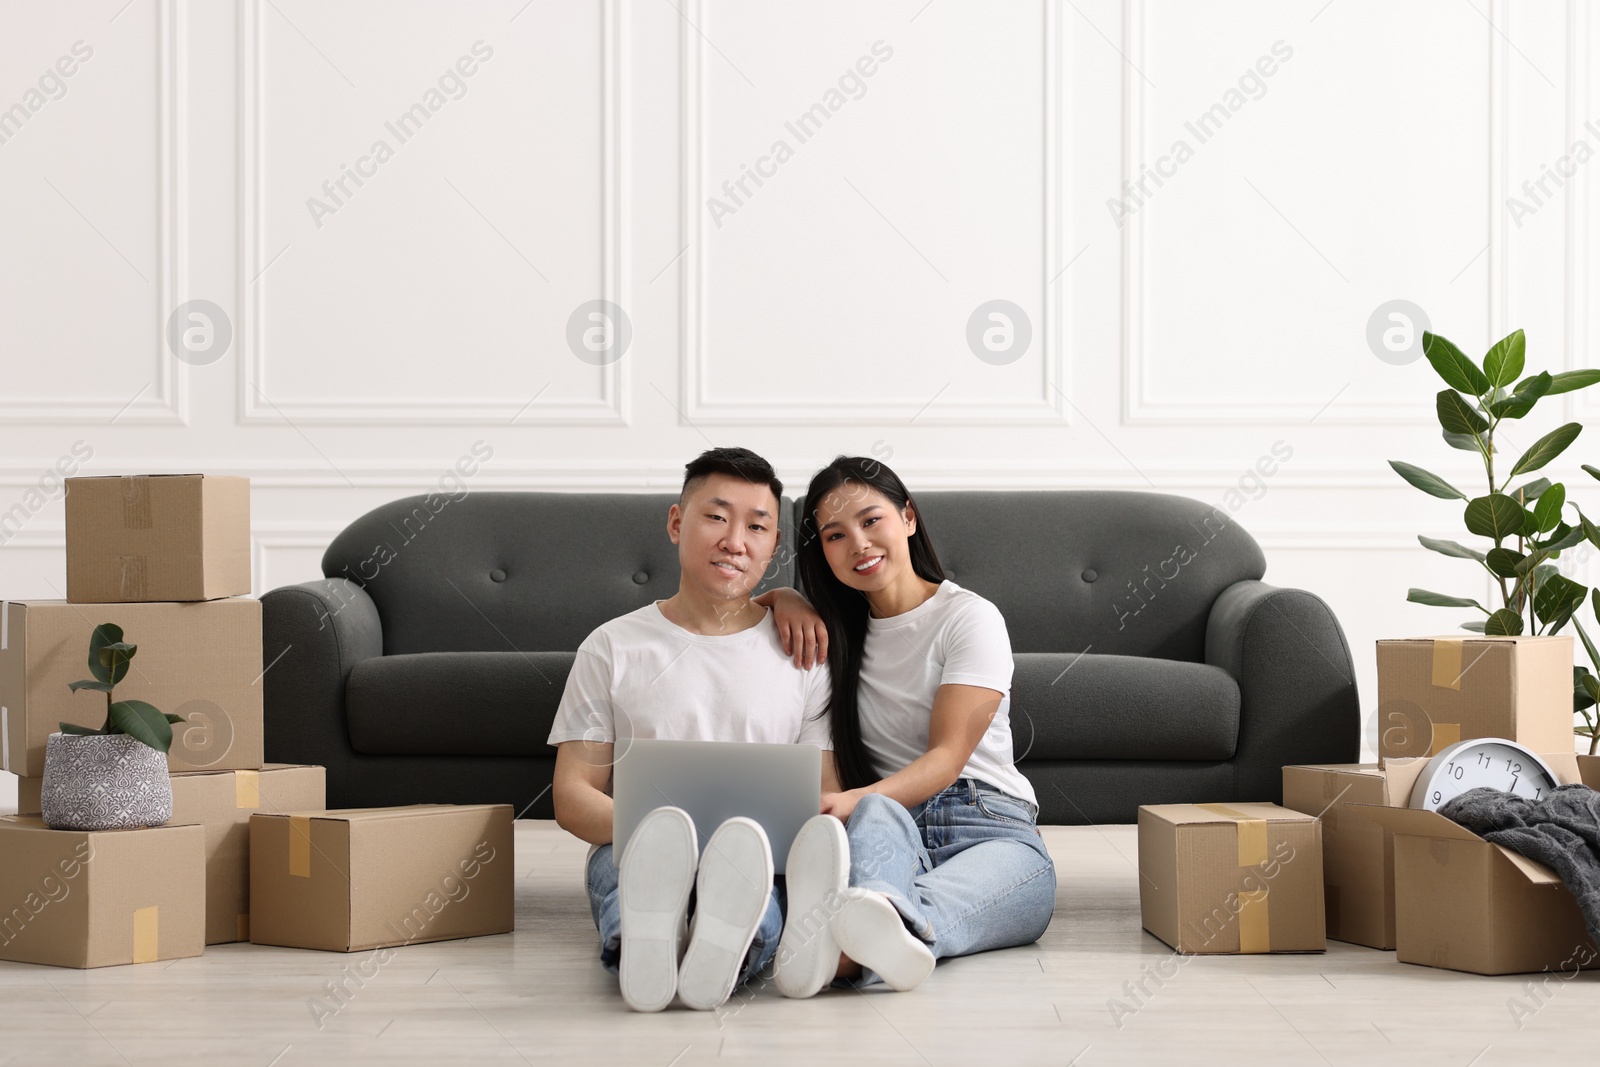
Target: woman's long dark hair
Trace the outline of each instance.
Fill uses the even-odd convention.
[[[864,594],[836,578],[825,556],[816,518],[817,509],[830,495],[848,502],[855,487],[864,487],[884,494],[899,513],[914,502],[902,481],[893,471],[876,459],[840,455],[810,479],[799,533],[798,568],[802,589],[827,626],[832,691],[829,708],[835,757],[842,785],[847,789],[860,788],[879,780],[861,737],[858,698],[860,676],[870,607]],[[917,512],[917,528],[907,541],[911,565],[919,577],[938,584],[946,579],[921,512]]]

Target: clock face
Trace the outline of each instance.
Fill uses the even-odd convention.
[[[1450,800],[1472,788],[1485,787],[1512,793],[1533,800],[1544,799],[1560,783],[1551,769],[1537,755],[1518,743],[1500,738],[1481,738],[1456,743],[1443,749],[1429,760],[1413,789],[1410,807],[1436,811]]]

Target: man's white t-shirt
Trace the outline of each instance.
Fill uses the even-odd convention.
[[[552,745],[575,740],[614,743],[617,737],[726,742],[809,743],[826,750],[832,748],[829,716],[830,676],[826,663],[809,670],[798,669],[783,649],[770,609],[756,626],[728,635],[697,635],[667,620],[656,602],[607,622],[591,633],[579,647],[547,742]]]
[[[888,777],[927,753],[932,706],[939,685],[956,684],[991,688],[1004,694],[995,716],[962,773],[1018,798],[1037,803],[1030,781],[1014,766],[1012,737],[1009,720],[1010,690],[1014,661],[1004,618],[994,604],[946,579],[931,598],[907,612],[888,618],[869,617],[857,700],[861,735],[877,774]]]

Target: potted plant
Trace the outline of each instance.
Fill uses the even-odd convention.
[[[69,683],[72,691],[86,690],[105,693],[108,717],[99,730],[62,722],[60,731],[48,737],[41,800],[43,820],[53,829],[102,830],[160,825],[171,818],[172,796],[166,755],[172,740],[171,724],[185,720],[139,700],[115,701],[113,687],[125,677],[138,646],[125,642],[122,628],[107,622],[96,627],[90,639],[88,662],[92,678]]]
[[[1512,480],[1548,465],[1575,440],[1583,428],[1579,423],[1566,423],[1531,444],[1496,484],[1496,430],[1504,420],[1524,418],[1541,398],[1572,391],[1600,382],[1600,370],[1589,369],[1521,376],[1525,365],[1525,333],[1519,329],[1490,348],[1479,366],[1441,335],[1424,333],[1424,356],[1449,387],[1436,395],[1436,410],[1446,443],[1455,448],[1477,453],[1485,465],[1488,492],[1471,498],[1441,477],[1402,461],[1390,460],[1391,467],[1410,484],[1437,498],[1466,501],[1462,519],[1470,533],[1493,540],[1493,547],[1483,551],[1453,541],[1419,536],[1422,546],[1451,557],[1473,560],[1498,584],[1501,604],[1493,610],[1475,600],[1411,587],[1406,600],[1435,606],[1476,608],[1486,617],[1461,623],[1461,628],[1491,635],[1555,635],[1570,618],[1598,672],[1600,655],[1574,615],[1591,591],[1560,573],[1554,562],[1563,550],[1587,540],[1600,548],[1600,530],[1578,511],[1576,527],[1563,521],[1566,487],[1541,476],[1511,489]],[[1574,712],[1585,720],[1574,732],[1591,739],[1591,753],[1600,741],[1596,721],[1587,710],[1600,700],[1600,683],[1588,669],[1574,665]],[[1600,479],[1600,469],[1584,464],[1583,470]],[[1595,610],[1600,614],[1600,591],[1594,590]]]

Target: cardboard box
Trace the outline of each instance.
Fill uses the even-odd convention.
[[[91,633],[101,623],[118,624],[138,650],[124,679],[116,685],[115,699],[144,699],[163,711],[184,716],[186,724],[176,726],[168,762],[171,770],[259,769],[263,763],[262,643],[260,602],[246,597],[198,603],[126,604],[72,604],[60,601],[0,601],[0,767],[22,777],[42,777],[47,737],[64,721],[98,729],[105,723],[105,695],[91,691],[71,692],[68,683],[91,676],[87,660]]]
[[[36,816],[0,816],[0,960],[85,968],[200,956],[204,947],[203,912],[206,888],[203,828],[191,825],[99,832],[49,830]]]
[[[181,772],[172,775],[173,814],[167,825],[194,824],[204,827],[206,842],[206,945],[249,941],[249,819],[254,812],[312,811],[326,808],[325,771],[323,767],[270,764],[259,770]],[[39,814],[42,778],[18,779],[18,813]]]
[[[252,815],[250,822],[250,935],[252,943],[346,952],[508,932],[513,930],[514,865],[512,808],[508,805],[418,805],[414,806]]]
[[[1394,832],[1397,960],[1404,962],[1490,975],[1600,966],[1600,951],[1590,939],[1577,903],[1553,869],[1491,842],[1436,812],[1397,806],[1352,804],[1349,809]],[[1384,761],[1394,794],[1409,799],[1410,789],[1428,761],[1424,758]],[[1581,781],[1581,772],[1573,752],[1540,753],[1564,785]]]
[[[1457,741],[1485,737],[1513,739],[1536,752],[1572,750],[1572,689],[1573,643],[1571,636],[1442,636],[1378,641],[1379,754],[1382,758],[1429,756]]]
[[[151,475],[67,478],[66,483],[67,600],[72,603],[199,601],[251,593],[249,480],[245,477],[192,474]]]
[[[1405,807],[1409,797],[1396,795],[1391,779],[1379,764],[1283,766],[1283,803],[1286,808],[1320,817],[1322,824],[1322,854],[1327,938],[1388,950],[1395,948],[1394,856],[1392,832],[1364,817],[1345,809],[1352,802]]]
[[[1144,928],[1182,953],[1214,954],[1324,951],[1325,945],[1321,826],[1316,817],[1268,803],[1146,805],[1137,809],[1141,915]]]
[[[1600,755],[1577,754],[1576,759],[1582,783],[1600,791]]]

